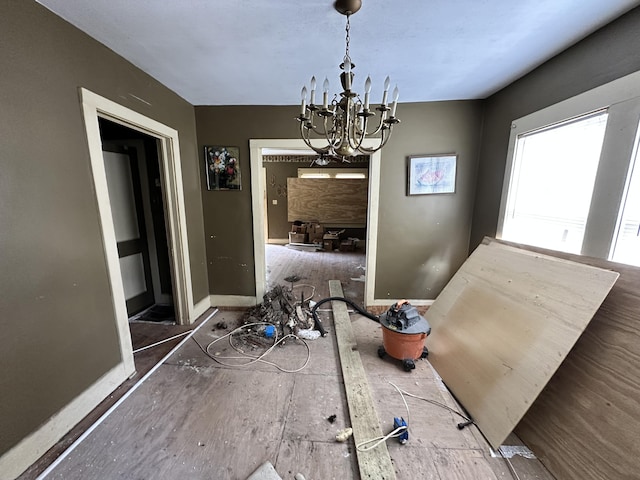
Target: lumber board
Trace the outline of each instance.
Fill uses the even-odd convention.
[[[324,224],[335,224],[366,225],[366,220],[368,201],[368,179],[325,179],[287,178],[287,214],[289,222],[300,221],[318,222]]]
[[[606,260],[558,252],[491,239],[489,245],[508,245],[558,257],[605,269],[613,269],[621,275],[578,341],[543,391],[514,431],[529,447],[556,478],[574,480],[637,478],[640,453],[640,355],[640,268],[611,262]]]
[[[359,353],[346,304],[339,301],[331,301],[334,318],[334,325],[346,393],[354,440],[356,445],[364,441],[382,436],[381,429],[364,368]],[[396,480],[395,472],[385,441],[373,449],[365,452],[356,450],[361,480]],[[343,297],[342,287],[338,280],[329,280],[330,297]]]
[[[523,417],[580,336],[618,277],[618,273],[512,247],[481,244],[465,262],[436,299],[425,315],[433,328],[429,339],[430,361],[445,383],[472,416],[489,443],[497,449]]]

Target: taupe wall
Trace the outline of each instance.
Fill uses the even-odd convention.
[[[255,274],[254,265],[249,139],[288,138],[298,138],[298,125],[295,119],[300,107],[290,106],[226,106],[222,107],[200,106],[195,108],[198,148],[201,153],[202,187],[202,197],[209,284],[210,294],[224,295],[255,296]],[[204,145],[229,146],[237,146],[240,150],[241,181],[242,191],[207,191],[204,175]]]
[[[127,62],[34,2],[17,0],[4,2],[0,22],[0,133],[0,273],[0,313],[2,320],[0,352],[0,454],[4,453],[83,391],[119,361],[119,348],[90,166],[89,156],[78,91],[81,86],[178,130],[180,135],[194,299],[198,302],[208,294],[203,236],[200,183],[197,159],[193,107]],[[136,100],[132,94],[144,99],[149,105]]]
[[[398,107],[398,115],[402,120],[382,154],[380,200],[375,298],[394,300],[402,298],[417,299],[434,299],[453,274],[466,259],[470,232],[482,115],[481,101],[459,101],[415,104],[403,104]],[[406,196],[406,157],[415,154],[458,153],[455,194]]]
[[[310,161],[303,162],[279,162],[265,163],[266,173],[266,184],[268,223],[268,239],[288,239],[288,234],[291,230],[291,224],[287,218],[287,205],[288,197],[282,195],[283,187],[286,192],[287,182],[287,178],[296,178],[298,168],[305,168],[309,166]],[[277,205],[273,205],[273,200],[277,200]],[[273,178],[275,185],[270,185]]]
[[[433,299],[467,256],[481,124],[481,103],[476,101],[400,104],[398,114],[402,120],[382,154],[376,297],[396,300],[400,298]],[[195,108],[199,150],[206,145],[239,146],[242,165],[242,192],[207,191],[203,180],[203,204],[210,292],[214,294],[255,295],[249,156],[249,139],[298,138],[297,107],[242,106],[232,107],[201,106]],[[406,196],[406,159],[407,155],[451,152],[459,153],[457,192],[449,195]]]
[[[618,19],[541,66],[515,83],[502,90],[485,101],[484,127],[480,157],[478,180],[470,248],[474,249],[485,235],[494,236],[496,232],[511,121],[636,71],[640,68],[640,6]]]

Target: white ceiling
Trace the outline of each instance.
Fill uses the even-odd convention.
[[[338,67],[344,55],[346,18],[335,11],[330,0],[37,0],[42,4],[154,77],[193,105],[292,105],[300,102],[300,89],[314,74],[321,83],[325,76],[329,78],[332,93],[338,93]],[[388,74],[400,90],[400,102],[472,99],[485,98],[602,26],[639,4],[640,0],[363,0],[362,9],[351,17],[351,57],[355,67],[354,89],[361,93],[366,75],[372,75],[372,100],[380,101],[383,79]]]

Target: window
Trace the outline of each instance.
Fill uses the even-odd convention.
[[[619,219],[616,230],[616,235],[614,245],[610,256],[612,260],[617,262],[640,266],[640,162],[638,162],[638,151],[640,139],[637,135],[634,150],[633,161],[630,167],[619,215]]]
[[[502,233],[503,238],[513,241],[573,253],[580,253],[608,116],[605,110],[518,136],[514,163]]]
[[[640,146],[640,75],[639,71],[516,120],[512,124],[496,237],[545,248],[607,259],[640,266],[640,160],[636,160]]]

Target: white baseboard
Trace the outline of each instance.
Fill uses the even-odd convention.
[[[206,295],[203,299],[195,304],[193,309],[194,315],[193,319],[191,319],[191,323],[192,323],[207,311],[211,306],[211,297]]]
[[[0,458],[0,480],[14,480],[52,447],[70,430],[88,414],[133,373],[126,371],[124,363],[119,363],[87,389],[69,403],[36,430],[22,440]]]
[[[267,242],[269,244],[285,245],[289,243],[289,239],[288,238],[285,238],[281,239],[268,239]]]
[[[256,297],[245,296],[227,295],[209,295],[211,306],[220,308],[221,307],[249,307],[257,305],[259,303],[256,299]]]

